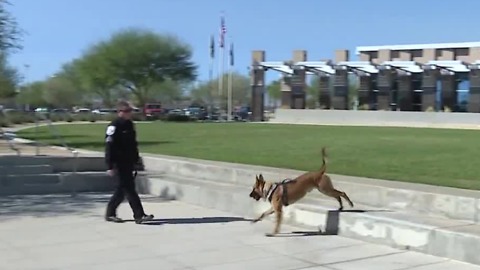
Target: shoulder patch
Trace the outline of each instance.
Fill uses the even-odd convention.
[[[112,125],[111,125],[109,126],[108,126],[106,131],[106,135],[109,136],[113,135],[115,133],[116,127]]]

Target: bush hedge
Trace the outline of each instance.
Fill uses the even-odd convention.
[[[64,121],[69,122],[77,122],[84,121],[82,122],[112,121],[116,116],[116,114],[104,114],[104,115],[89,113],[81,113],[77,114],[65,113],[46,113],[40,114],[32,112],[0,112],[0,127],[8,127],[13,125],[33,123],[37,120],[44,120],[49,119],[53,122],[60,122]],[[156,118],[157,120],[179,122],[187,122],[195,120],[185,115],[177,115],[174,114],[170,115],[162,115]],[[147,119],[142,113],[137,113],[133,115],[133,121],[141,121],[154,120],[152,119]]]

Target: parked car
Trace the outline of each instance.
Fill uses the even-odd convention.
[[[51,110],[51,113],[60,114],[64,114],[69,112],[69,110],[68,109],[59,108]]]
[[[185,115],[187,115],[194,119],[203,120],[207,119],[207,115],[208,115],[207,111],[202,107],[189,107],[184,110],[185,111]]]
[[[91,110],[87,108],[79,108],[74,111],[74,112],[79,114],[82,113],[91,113]]]
[[[92,110],[92,113],[95,114],[106,115],[116,113],[116,110],[115,109],[102,108],[98,109]]]
[[[163,114],[163,110],[161,104],[159,103],[146,103],[144,106],[143,111],[144,115],[148,118],[156,118]]]

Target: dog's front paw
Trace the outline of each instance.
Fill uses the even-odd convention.
[[[259,219],[253,219],[252,221],[251,219],[251,224],[257,223],[257,222],[261,220]]]

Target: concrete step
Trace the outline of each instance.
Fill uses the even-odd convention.
[[[53,167],[50,165],[16,165],[12,166],[0,166],[0,176],[3,175],[20,175],[39,174],[44,174],[53,173]]]
[[[358,177],[354,177],[329,174],[336,188],[345,191],[355,202],[374,207],[385,207],[396,210],[432,216],[471,222],[480,223],[480,191],[474,190],[468,190],[402,182],[381,180]],[[262,173],[267,181],[280,181],[286,178],[294,178],[305,172],[300,171],[258,166],[175,157],[154,155],[156,156],[144,156],[145,167],[149,171],[200,179],[216,179],[220,181],[248,187],[253,185],[256,174]]]
[[[52,156],[0,156],[0,166],[5,167],[15,166],[22,165],[36,166],[43,165],[47,165],[52,166],[54,172],[70,172],[75,170],[79,172],[98,171],[104,171],[107,169],[103,157],[99,156],[83,156],[76,158],[72,157]]]
[[[325,197],[321,199],[314,196],[309,196],[303,200],[285,208],[284,218],[285,222],[308,227],[321,228],[326,234],[336,234],[375,243],[422,252],[428,254],[449,258],[476,264],[480,264],[480,257],[477,252],[480,248],[480,225],[463,221],[431,217],[412,212],[376,208],[359,204],[352,210],[345,207],[346,211],[342,212],[337,211],[338,206],[335,200]],[[256,202],[249,198],[250,188],[225,182],[204,180],[168,175],[158,175],[140,179],[138,186],[143,192],[171,199],[175,199],[202,206],[230,212],[244,216],[255,217],[270,207],[266,202]]]
[[[114,179],[106,174],[105,172],[81,172],[77,173],[57,173],[30,175],[2,175],[0,178],[0,195],[30,195],[47,194],[66,193],[89,192],[109,192],[113,190],[114,186]]]

